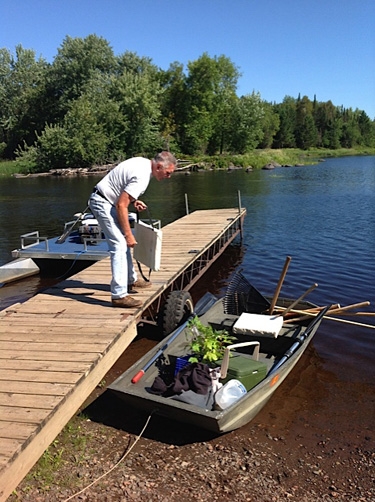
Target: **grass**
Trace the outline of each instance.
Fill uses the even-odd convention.
[[[32,172],[32,166],[31,164],[27,164],[23,162],[17,161],[0,161],[0,177],[9,177],[15,174],[27,174],[31,172]]]
[[[56,471],[68,462],[78,466],[85,463],[90,452],[87,449],[87,444],[90,439],[88,435],[83,433],[82,426],[82,421],[88,420],[84,415],[74,416],[57,437],[45,451],[33,468],[25,478],[26,483],[37,482],[41,491],[49,491],[56,481]],[[69,470],[65,477],[59,478],[59,485],[69,487],[73,482],[72,477],[75,475]]]
[[[318,159],[327,158],[360,155],[375,155],[375,148],[338,149],[334,150],[316,148],[308,150],[291,149],[274,149],[254,150],[253,152],[243,155],[232,155],[226,154],[209,157],[195,157],[191,159],[192,162],[203,163],[207,166],[211,166],[217,169],[225,169],[231,164],[245,168],[250,166],[256,169],[260,169],[268,163],[274,161],[281,165],[314,164],[320,161]]]

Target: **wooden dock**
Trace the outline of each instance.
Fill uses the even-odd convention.
[[[109,285],[111,275],[109,258],[100,261],[74,276],[22,303],[11,306],[0,312],[0,502],[5,501],[54,439],[89,396],[137,334],[137,323],[143,318],[153,316],[163,302],[169,291],[179,289],[188,290],[201,276],[241,231],[246,209],[233,208],[228,209],[196,211],[164,227],[161,269],[151,274],[152,288],[138,292],[137,297],[143,300],[143,307],[136,309],[121,309],[111,307]]]

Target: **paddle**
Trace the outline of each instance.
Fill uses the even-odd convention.
[[[291,256],[287,256],[284,265],[282,272],[280,277],[272,300],[269,309],[269,314],[272,315],[282,286],[284,280],[291,260]]]
[[[306,291],[296,300],[280,314],[277,315],[277,317],[279,316],[283,316],[287,313],[291,311],[299,302],[303,300],[303,298],[318,286],[318,285],[319,284],[315,283]]]
[[[370,305],[370,302],[368,301],[363,301],[365,302],[361,302],[354,304],[349,305],[342,307],[334,308],[330,310],[329,314],[340,314],[353,309],[356,308],[368,306]]]
[[[153,364],[163,353],[171,343],[171,342],[177,338],[186,327],[188,323],[191,319],[197,315],[201,315],[208,311],[208,310],[217,300],[212,294],[206,293],[197,303],[194,311],[183,324],[172,333],[165,343],[138,372],[134,376],[131,380],[132,383],[136,383],[142,378],[145,373]]]
[[[371,325],[348,320],[346,319],[342,319],[325,315],[324,318],[328,320],[334,321],[346,324],[350,324],[356,326],[368,328],[373,329],[375,329],[375,325]],[[303,314],[303,316],[298,318],[299,319],[289,319],[285,321],[286,323],[305,320],[309,317],[316,317],[316,313],[309,312],[302,310],[298,310],[292,309],[292,313]],[[282,309],[284,307],[278,307]]]

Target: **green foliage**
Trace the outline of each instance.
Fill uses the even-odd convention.
[[[275,135],[279,129],[280,125],[280,117],[276,112],[275,107],[270,103],[264,102],[262,103],[263,111],[263,115],[261,123],[262,127],[262,137],[258,144],[258,148],[264,149],[271,148],[273,144]]]
[[[296,118],[296,102],[293,98],[286,96],[281,104],[275,105],[275,110],[279,117],[280,123],[279,129],[276,133],[273,145],[273,147],[278,148],[293,148],[296,146],[295,135],[294,137]]]
[[[41,170],[48,170],[54,168],[64,168],[69,167],[69,160],[73,139],[69,137],[66,130],[63,126],[55,125],[51,126],[47,125],[43,132],[38,138],[35,146],[36,158],[36,163]]]
[[[93,74],[98,72],[102,74],[109,75],[115,71],[116,67],[116,59],[109,44],[105,39],[92,34],[83,39],[81,38],[74,38],[67,36],[60,47],[51,67],[51,71],[49,76],[51,89],[56,97],[59,99],[60,105],[64,106],[66,110],[70,102],[80,97],[87,82],[91,79]]]
[[[62,457],[64,452],[64,448],[60,445],[58,440],[54,440],[40,458],[33,473],[32,477],[42,482],[46,488],[51,484],[54,478],[54,474],[57,469],[61,466],[62,462]]]
[[[17,46],[14,55],[6,48],[0,48],[0,158],[9,159],[18,158],[23,164],[42,170],[59,167],[81,167],[104,162],[112,162],[135,155],[152,155],[159,149],[170,149],[181,156],[190,155],[209,156],[240,155],[247,157],[259,149],[292,149],[297,147],[306,151],[312,148],[375,148],[375,121],[370,119],[364,111],[334,106],[331,101],[324,102],[312,101],[306,96],[295,98],[286,95],[282,103],[266,103],[258,92],[242,96],[237,96],[237,85],[240,73],[234,63],[224,55],[211,57],[206,53],[185,66],[175,61],[165,72],[154,65],[150,59],[128,51],[116,57],[107,40],[93,34],[83,38],[65,37],[51,65],[41,58],[36,60],[34,51]],[[216,166],[225,165],[219,160],[214,162]]]
[[[47,64],[43,59],[35,60],[35,51],[23,49],[21,45],[17,45],[15,55],[11,54],[7,49],[0,49],[0,143],[4,143],[3,152],[3,158],[10,158],[17,147],[22,141],[32,142],[35,138],[35,128],[37,121],[37,115],[40,111],[38,103],[42,90]]]
[[[0,177],[2,176],[7,177],[11,176],[15,174],[27,174],[33,171],[33,164],[27,162],[13,161],[0,161]]]
[[[160,138],[158,130],[158,122],[160,118],[160,113],[159,98],[161,90],[158,82],[152,79],[148,73],[137,74],[127,71],[115,81],[113,86],[115,97],[118,104],[121,116],[124,117],[123,128],[119,133],[128,157],[136,154],[150,152],[160,147]]]
[[[188,67],[189,74],[186,78],[185,91],[185,107],[183,137],[182,149],[190,154],[199,153],[213,153],[218,150],[223,151],[228,129],[227,125],[229,120],[231,130],[233,123],[230,116],[231,106],[236,99],[236,91],[239,74],[238,70],[228,57],[223,56],[212,58],[205,52],[197,61],[189,62]]]
[[[25,478],[31,483],[37,482],[40,492],[51,492],[57,483],[62,487],[74,487],[77,481],[77,477],[73,473],[69,472],[62,477],[57,478],[56,473],[60,467],[61,470],[67,462],[74,463],[77,467],[86,461],[88,453],[87,449],[87,445],[91,437],[82,428],[81,423],[87,419],[83,417],[76,416],[68,423],[58,436],[45,451],[33,468]]]
[[[229,142],[231,152],[243,154],[247,153],[255,149],[263,137],[263,124],[264,110],[259,93],[253,93],[250,95],[242,96],[233,108],[233,124],[237,124],[233,129]]]
[[[225,347],[233,343],[237,339],[224,330],[216,330],[209,326],[204,326],[196,315],[194,318],[189,321],[188,326],[190,332],[192,336],[189,347],[193,355],[190,357],[189,362],[196,362],[213,363],[220,359],[224,356]]]

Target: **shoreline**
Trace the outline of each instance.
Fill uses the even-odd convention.
[[[187,160],[180,159],[176,172],[188,172],[202,170],[224,170],[241,169],[249,171],[259,169],[272,169],[276,167],[289,167],[293,166],[300,167],[307,165],[316,164],[332,158],[360,156],[375,156],[375,149],[367,149],[365,150],[348,149],[330,150],[317,149],[305,151],[296,149],[262,150],[257,150],[251,153],[242,155],[227,155],[186,159]],[[46,172],[37,172],[33,173],[21,172],[24,170],[31,169],[31,166],[23,166],[19,172],[15,171],[17,167],[17,161],[10,161],[2,163],[7,165],[8,174],[0,162],[0,175],[9,176],[19,179],[25,178],[45,176],[62,176],[66,177],[81,176],[85,176],[105,174],[120,162],[110,163],[88,167],[80,167],[60,168],[52,169]]]

